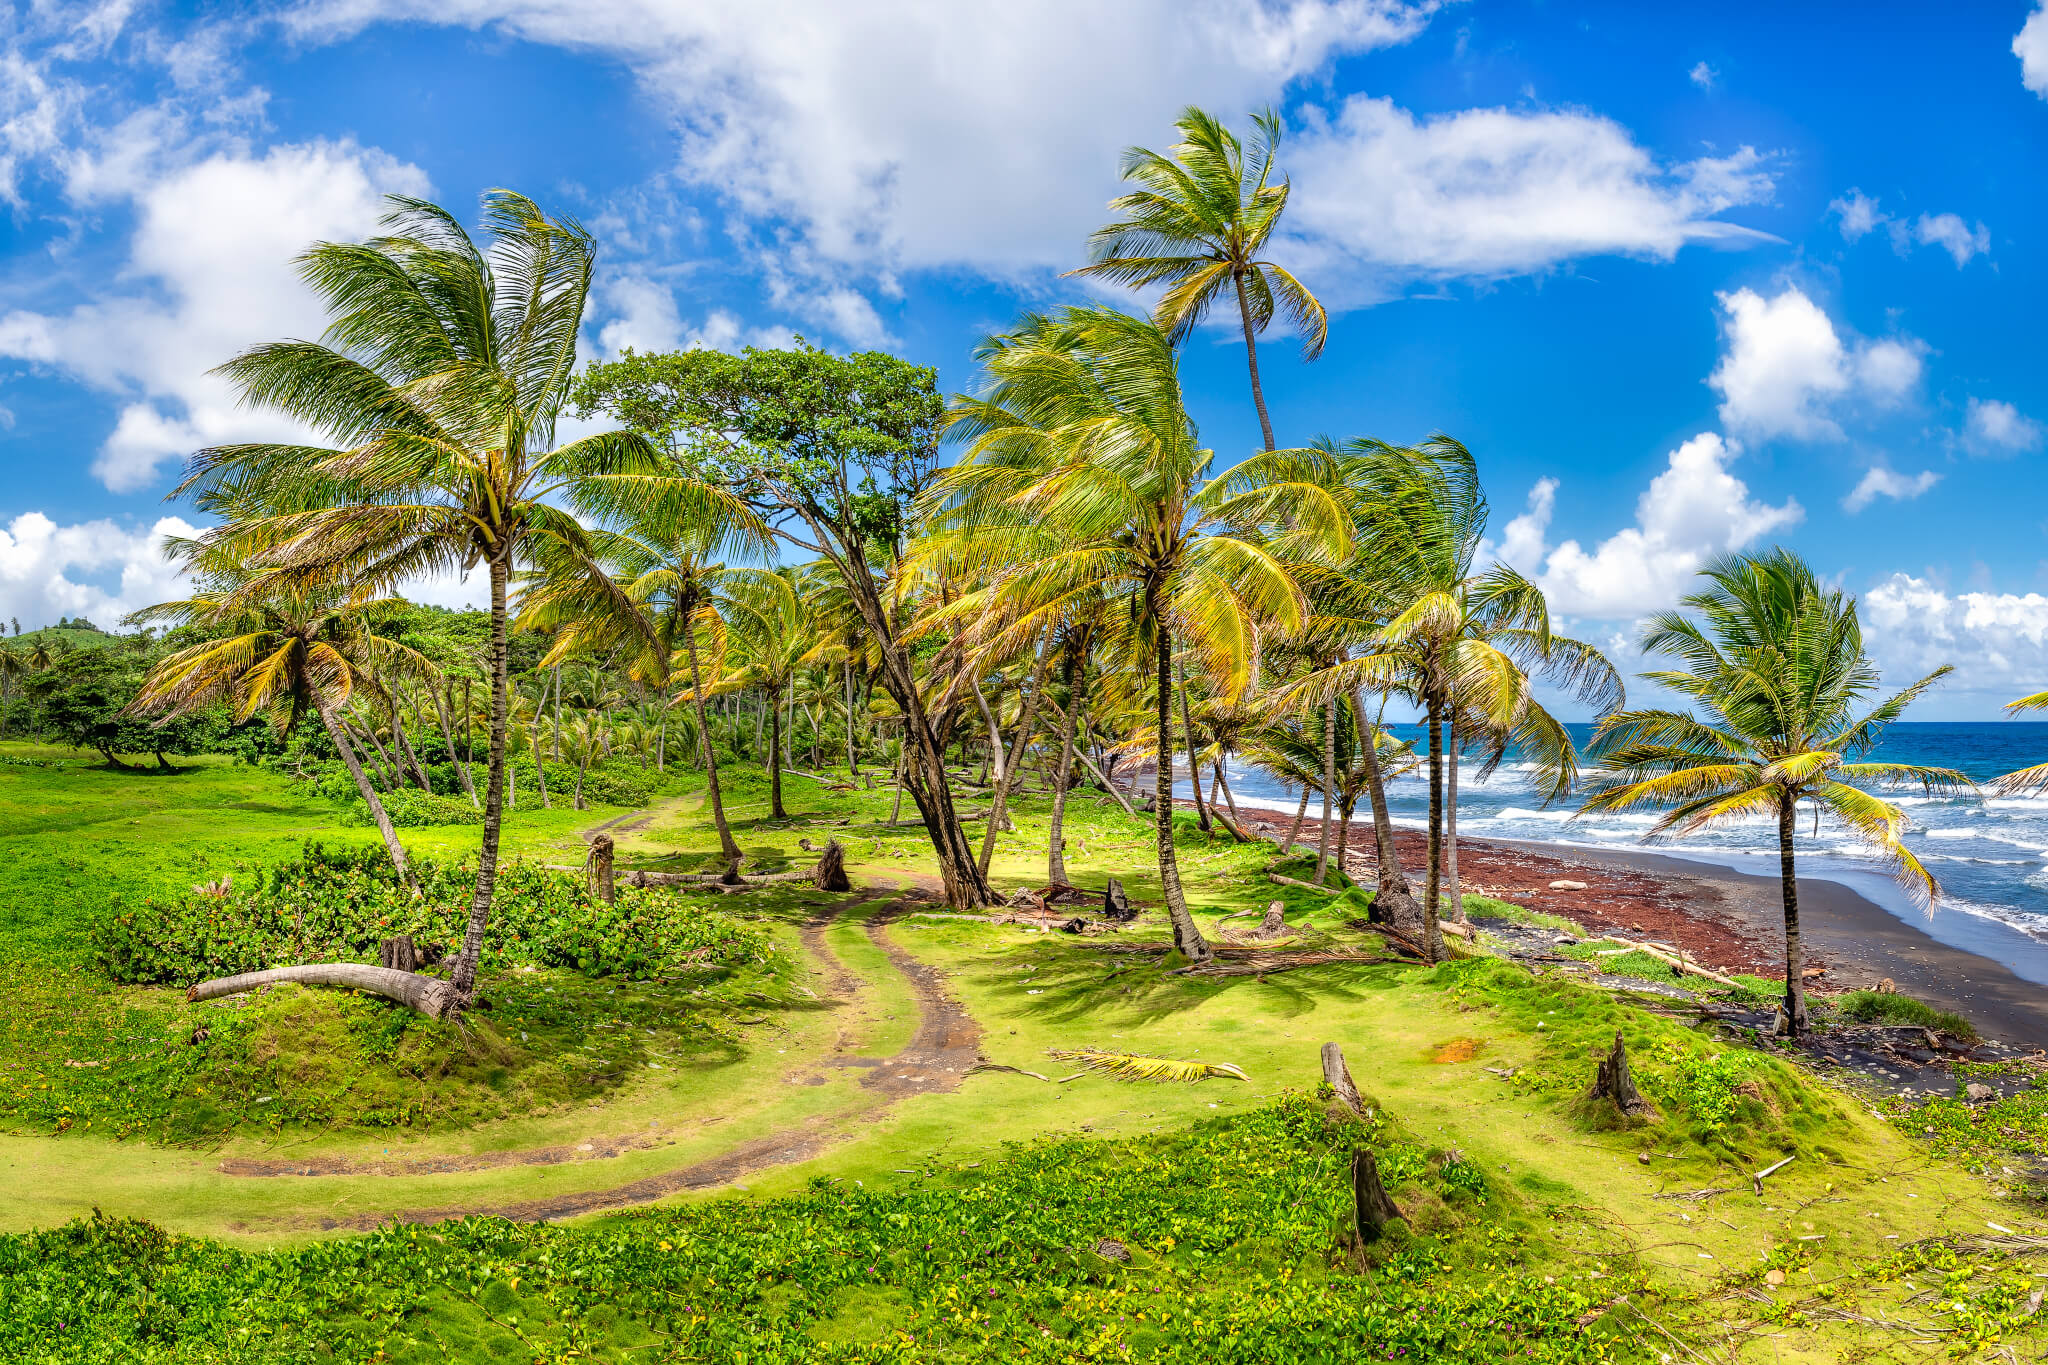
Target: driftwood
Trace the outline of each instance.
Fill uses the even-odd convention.
[[[449,982],[388,967],[349,963],[307,964],[247,973],[196,984],[186,991],[189,1004],[250,991],[262,986],[287,983],[330,986],[364,991],[402,1004],[432,1019],[444,1019],[458,1003],[458,996]]]
[[[1362,1116],[1364,1111],[1363,1100],[1350,1074],[1340,1045],[1332,1040],[1322,1045],[1320,1056],[1324,1079],[1332,1088],[1337,1099],[1354,1114]]]
[[[1379,1239],[1387,1222],[1401,1218],[1400,1211],[1386,1191],[1378,1173],[1376,1162],[1370,1150],[1354,1149],[1351,1165],[1351,1178],[1357,1235],[1361,1244]]]
[[[1737,988],[1741,984],[1727,976],[1698,965],[1676,954],[1613,935],[1606,935],[1599,939],[1588,941],[1616,943],[1627,950],[1637,951],[1668,964],[1677,969],[1694,974],[1732,988]]]
[[[1622,1034],[1617,1030],[1611,1051],[1600,1063],[1594,1083],[1585,1096],[1588,1100],[1609,1100],[1625,1117],[1655,1119],[1658,1111],[1638,1090],[1633,1080]]]
[[[1252,940],[1268,940],[1281,937],[1292,932],[1284,921],[1285,906],[1283,902],[1277,900],[1270,902],[1260,924],[1245,937]]]
[[[1297,888],[1325,895],[1335,896],[1341,894],[1338,888],[1320,886],[1268,871],[1267,878],[1273,883]]]

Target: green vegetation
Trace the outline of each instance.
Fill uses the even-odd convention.
[[[1841,1018],[1862,1022],[1919,1026],[1969,1041],[1977,1040],[1977,1030],[1967,1019],[1951,1012],[1939,1010],[1909,996],[1892,992],[1852,991],[1836,997],[1833,1003]]]

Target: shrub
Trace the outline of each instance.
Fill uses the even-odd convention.
[[[1839,996],[1835,1003],[1841,1017],[1855,1022],[1897,1024],[1923,1027],[1971,1041],[1978,1039],[1977,1030],[1968,1020],[1956,1014],[1940,1010],[1907,995],[1869,991],[1852,991]]]
[[[404,791],[382,794],[379,798],[392,825],[403,828],[444,825],[473,825],[482,823],[483,815],[465,796],[455,797],[426,794],[413,788]],[[358,799],[350,803],[346,819],[351,824],[370,825],[375,823],[366,803]]]
[[[98,964],[117,981],[182,984],[297,961],[374,961],[379,941],[400,933],[453,950],[461,939],[476,875],[473,865],[413,861],[418,890],[402,885],[381,848],[328,851],[315,843],[299,860],[272,868],[224,897],[197,893],[132,906],[118,901],[92,928]],[[614,905],[596,898],[581,875],[514,861],[499,866],[492,924],[483,955],[487,966],[527,965],[571,967],[591,976],[619,975],[639,979],[693,970],[725,971],[770,965],[774,946],[765,931],[699,905],[674,891],[619,887]]]

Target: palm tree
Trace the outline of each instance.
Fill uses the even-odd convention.
[[[1600,724],[1593,750],[1603,765],[1602,779],[1581,812],[1669,808],[1647,837],[1681,834],[1752,816],[1776,820],[1786,949],[1785,1011],[1795,1035],[1808,1032],[1794,855],[1795,817],[1802,802],[1833,817],[1887,861],[1902,885],[1930,901],[1941,893],[1935,880],[1900,838],[1907,820],[1898,807],[1853,784],[1860,782],[1914,783],[1930,794],[1972,790],[1972,782],[1956,770],[1869,760],[1865,757],[1912,701],[1952,670],[1945,665],[1861,714],[1857,711],[1878,685],[1878,672],[1865,652],[1854,599],[1822,586],[1807,565],[1789,550],[1775,549],[1765,554],[1722,557],[1701,572],[1709,585],[1683,599],[1684,609],[1652,616],[1641,639],[1645,652],[1669,655],[1681,666],[1642,675],[1688,699],[1693,711],[1637,710],[1611,715]]]
[[[151,670],[131,707],[139,714],[155,713],[169,718],[222,702],[231,704],[237,724],[266,712],[276,735],[286,737],[309,709],[318,718],[350,774],[401,877],[411,880],[407,857],[378,794],[352,747],[338,710],[359,690],[376,694],[375,666],[398,664],[431,667],[411,650],[374,632],[374,619],[398,603],[386,601],[355,602],[338,589],[289,584],[229,558],[209,553],[196,541],[168,538],[164,549],[171,560],[184,563],[197,579],[194,596],[141,609],[127,618],[128,623],[169,622],[192,627],[212,637],[165,657]]]
[[[1080,606],[1121,599],[1133,610],[1112,615],[1105,642],[1134,668],[1150,672],[1157,741],[1156,830],[1161,881],[1176,945],[1191,961],[1206,961],[1211,953],[1186,906],[1174,850],[1172,808],[1172,670],[1177,638],[1198,657],[1217,695],[1235,695],[1250,683],[1258,621],[1299,622],[1301,594],[1280,558],[1256,538],[1231,534],[1233,528],[1287,515],[1308,535],[1339,543],[1346,534],[1344,510],[1315,479],[1303,477],[1298,451],[1249,458],[1218,479],[1204,481],[1213,452],[1200,446],[1184,405],[1172,342],[1152,323],[1106,308],[1074,308],[1050,318],[1030,317],[1016,333],[989,338],[979,350],[989,380],[984,395],[953,400],[949,429],[969,444],[965,457],[940,477],[926,502],[936,539],[956,562],[980,561],[1002,572],[946,608],[954,619],[968,621],[1000,604],[1011,651]]]
[[[734,592],[728,605],[730,644],[737,667],[728,680],[736,685],[762,688],[765,699],[768,741],[764,759],[770,781],[772,819],[789,819],[783,804],[781,776],[785,761],[783,707],[791,697],[799,664],[811,645],[807,622],[790,578],[780,573],[764,573],[749,580]]]
[[[1471,454],[1441,433],[1416,448],[1400,448],[1369,440],[1351,441],[1340,453],[1360,507],[1359,559],[1387,616],[1373,631],[1366,652],[1323,669],[1318,682],[1324,697],[1363,686],[1401,692],[1424,710],[1427,730],[1430,797],[1422,933],[1429,951],[1440,958],[1444,952],[1439,925],[1445,818],[1445,733],[1459,715],[1471,715],[1492,745],[1496,762],[1511,745],[1537,766],[1537,781],[1553,801],[1569,789],[1576,777],[1577,755],[1566,728],[1535,698],[1534,685],[1543,680],[1605,714],[1622,702],[1620,675],[1595,647],[1552,632],[1546,600],[1540,588],[1505,564],[1479,568],[1488,509]]]
[[[507,586],[513,572],[543,551],[580,568],[594,585],[608,583],[571,508],[591,502],[613,507],[666,491],[663,456],[641,434],[600,432],[554,448],[553,435],[575,368],[578,332],[592,275],[595,245],[580,225],[547,217],[524,196],[496,189],[483,199],[490,243],[481,247],[449,212],[424,200],[394,196],[384,235],[363,243],[318,243],[299,259],[301,277],[328,302],[333,319],[322,342],[284,341],[253,347],[219,369],[250,405],[273,409],[334,439],[333,449],[274,442],[217,447],[197,453],[179,490],[225,522],[210,538],[244,543],[282,576],[352,585],[366,597],[427,573],[487,568],[490,586],[491,732],[483,838],[465,938],[450,972],[454,1010],[472,997],[498,870],[507,712]]]
[[[2048,764],[2039,764],[2007,774],[1997,779],[1993,787],[2000,795],[2027,795],[2038,794],[2048,787]],[[2015,714],[2020,714],[2048,710],[2048,691],[2042,691],[2007,703],[2004,709]]]
[[[1338,812],[1337,843],[1333,859],[1340,870],[1345,868],[1350,820],[1360,800],[1366,795],[1373,772],[1394,778],[1413,770],[1420,762],[1409,745],[1368,722],[1360,727],[1348,696],[1330,707],[1271,722],[1246,732],[1241,749],[1245,761],[1287,784],[1319,794],[1326,808]],[[1374,740],[1370,763],[1357,737],[1369,730]]]
[[[1273,160],[1282,132],[1279,116],[1270,110],[1254,116],[1251,153],[1217,118],[1190,106],[1176,123],[1182,138],[1166,156],[1138,146],[1125,150],[1121,176],[1142,187],[1111,201],[1110,208],[1126,216],[1095,231],[1090,240],[1091,264],[1069,273],[1104,277],[1139,288],[1163,283],[1167,290],[1155,308],[1154,320],[1178,345],[1227,291],[1234,295],[1242,325],[1253,396],[1267,451],[1276,445],[1261,386],[1255,340],[1279,312],[1302,340],[1304,360],[1316,359],[1327,339],[1327,315],[1321,303],[1283,267],[1262,257],[1287,203],[1290,187],[1284,178],[1275,185]]]
[[[15,678],[29,672],[26,652],[0,646],[0,739],[5,737],[8,712]]]

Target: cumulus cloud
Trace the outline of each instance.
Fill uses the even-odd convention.
[[[1968,403],[1965,421],[1965,441],[1973,450],[1989,454],[2007,454],[2037,449],[2042,445],[2043,429],[2040,423],[2021,414],[2014,405],[2006,401],[1971,398]]]
[[[1704,60],[1700,60],[1688,73],[1689,80],[1703,90],[1712,90],[1720,74]]]
[[[1719,417],[1734,432],[1762,439],[1783,435],[1803,440],[1840,439],[1842,432],[1832,412],[1845,401],[1859,399],[1880,407],[1900,403],[1919,382],[1922,369],[1920,344],[1905,338],[1845,344],[1825,312],[1796,286],[1788,285],[1769,299],[1748,288],[1716,295],[1722,312],[1724,351],[1708,383],[1722,395]]]
[[[2027,89],[2048,100],[2048,2],[2037,6],[2012,41],[2011,50],[2021,60],[2023,84]]]
[[[388,192],[424,193],[428,184],[419,170],[356,144],[318,142],[277,147],[260,156],[223,151],[189,164],[166,167],[143,161],[113,169],[104,161],[90,178],[91,202],[127,201],[138,217],[119,286],[63,314],[18,310],[0,317],[0,354],[59,371],[120,401],[116,426],[93,461],[92,471],[112,492],[134,492],[151,485],[164,462],[221,441],[300,437],[301,432],[277,418],[239,410],[230,387],[206,371],[248,345],[289,336],[315,336],[325,323],[321,305],[296,279],[291,260],[316,239],[361,237],[373,229]]]
[[[178,517],[163,517],[145,529],[102,519],[62,526],[40,511],[20,514],[0,530],[0,614],[20,620],[30,630],[68,616],[84,616],[103,628],[114,629],[128,612],[179,596],[182,578],[160,551],[165,536],[194,536],[198,529]]]
[[[1895,253],[1908,256],[1916,244],[1938,246],[1948,251],[1958,269],[1962,268],[1975,256],[1990,252],[1990,229],[1980,221],[1973,226],[1956,213],[1922,214],[1912,220],[1883,213],[1877,200],[1853,188],[1844,196],[1830,202],[1829,211],[1837,217],[1844,240],[1854,243],[1881,226],[1885,227]]]
[[[1860,611],[1868,645],[1890,685],[1899,686],[1944,664],[1955,664],[1958,674],[1942,687],[1944,693],[1976,694],[1984,712],[2014,697],[2039,690],[2048,680],[2048,598],[2038,593],[1950,592],[1931,581],[1903,573],[1894,573],[1861,595]]]
[[[1163,139],[1184,104],[1231,110],[1257,106],[1335,58],[1404,42],[1422,30],[1436,4],[1372,0],[1135,0],[1111,6],[1071,0],[1019,6],[935,5],[914,0],[835,6],[795,0],[327,0],[294,10],[285,20],[305,40],[338,40],[380,20],[490,27],[539,44],[606,55],[626,64],[675,120],[680,177],[714,190],[749,217],[797,226],[818,274],[834,266],[924,268],[965,266],[999,274],[1068,266],[1116,188],[1116,155],[1127,141]]]
[[[1904,475],[1885,467],[1871,467],[1841,503],[1843,510],[1852,515],[1858,513],[1879,497],[1900,501],[1915,499],[1931,489],[1941,477],[1933,471],[1923,471],[1915,475]]]
[[[1688,243],[1739,245],[1776,239],[1714,217],[1730,207],[1768,201],[1775,181],[1764,157],[1751,148],[1675,164],[1662,164],[1612,120],[1584,112],[1481,109],[1422,119],[1382,98],[1356,96],[1328,120],[1310,110],[1308,126],[1287,152],[1296,189],[1289,228],[1330,255],[1388,277],[1484,278],[1542,271],[1575,258],[1609,253],[1667,261]]]
[[[1727,469],[1739,448],[1711,431],[1682,443],[1638,500],[1635,522],[1588,550],[1575,539],[1550,547],[1546,537],[1556,509],[1560,481],[1545,477],[1531,489],[1525,511],[1507,524],[1495,556],[1533,576],[1557,613],[1600,619],[1630,618],[1674,605],[1703,563],[1716,555],[1745,548],[1802,519],[1803,510],[1795,499],[1774,507],[1752,497],[1746,484]]]

